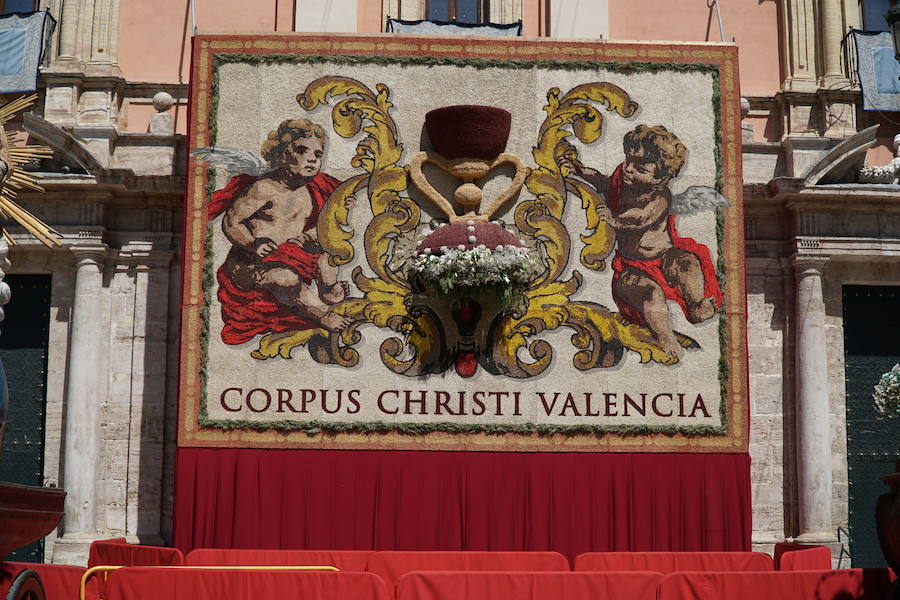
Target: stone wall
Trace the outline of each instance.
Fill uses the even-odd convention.
[[[162,544],[164,531],[171,531],[171,524],[162,525],[165,426],[176,417],[168,373],[174,371],[171,356],[177,357],[177,303],[172,311],[170,300],[180,281],[174,263],[179,237],[181,202],[180,178],[169,176],[168,182],[177,189],[160,189],[158,180],[120,179],[131,185],[99,183],[97,178],[80,176],[45,177],[46,194],[25,196],[24,206],[52,224],[61,234],[63,247],[50,250],[33,241],[15,226],[10,228],[17,242],[11,253],[12,273],[51,273],[51,310],[49,333],[44,484],[73,489],[73,481],[92,477],[93,484],[86,487],[94,496],[83,504],[90,515],[91,531],[79,531],[77,543],[66,545],[73,526],[64,522],[59,532],[64,537],[48,536],[44,557],[55,562],[83,563],[87,555],[85,537],[100,538],[127,535],[131,541]],[[79,313],[72,309],[79,276],[72,248],[97,248],[100,270],[88,309],[94,325],[88,331],[95,359],[85,364],[73,350],[73,329]],[[67,438],[85,430],[85,415],[72,409],[73,396],[84,393],[72,384],[74,369],[96,373],[96,384],[86,400],[96,403],[99,413],[96,459],[66,461]],[[175,336],[168,331],[174,323]]]
[[[772,543],[804,534],[807,541],[830,544],[836,560],[842,548],[836,534],[838,527],[847,528],[849,508],[842,291],[843,285],[900,285],[900,215],[891,188],[847,183],[839,187],[818,186],[802,180],[781,178],[782,185],[759,186],[745,182],[745,200],[748,264],[748,305],[751,402],[751,444],[753,495],[753,537],[755,549],[769,551]],[[827,414],[830,456],[826,463],[831,470],[830,531],[818,532],[811,541],[800,520],[805,491],[797,481],[805,459],[799,445],[798,383],[795,378],[797,327],[802,317],[820,321],[824,329],[823,368],[822,405]],[[797,306],[797,262],[817,262],[822,268],[822,305]],[[746,155],[759,148],[757,143],[745,146],[745,165],[756,160]],[[815,166],[815,156],[807,158]]]
[[[786,311],[790,305],[790,298],[786,298],[785,279],[781,259],[760,259],[748,260],[748,340],[750,379],[750,443],[754,546],[767,551],[767,546],[784,539],[788,517],[792,512],[792,498],[785,485],[791,479],[788,456],[792,451],[792,438],[788,426],[793,423],[792,406],[793,371],[789,351],[791,346],[787,328]]]

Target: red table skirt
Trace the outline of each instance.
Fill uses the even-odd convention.
[[[109,540],[98,540],[91,543],[88,563],[88,567],[101,565],[116,566],[176,566],[184,564],[184,559],[181,551],[176,548],[129,544],[125,542],[124,538],[116,538]]]
[[[311,571],[244,570],[238,571],[203,569],[157,568],[147,567],[127,567],[110,573],[104,592],[104,600],[255,600],[261,598],[301,598],[305,600],[329,600],[338,599],[367,600],[392,600],[382,579],[367,573]]]
[[[823,569],[830,570],[832,563],[830,550],[826,546],[785,542],[775,543],[774,554],[775,570],[814,570]],[[783,563],[784,558],[789,554],[793,556],[787,562]],[[798,556],[797,552],[805,551]],[[810,550],[814,552],[804,552]]]
[[[369,559],[367,571],[382,577],[391,588],[401,576],[414,571],[570,571],[569,563],[561,554],[554,552],[376,552]]]
[[[576,557],[574,571],[653,571],[664,573],[681,571],[773,571],[773,559],[766,554],[754,552],[649,552],[623,553],[612,552],[608,553],[586,553]]]
[[[197,549],[190,552],[185,559],[185,563],[190,566],[304,566],[333,566],[342,571],[350,571],[361,572],[365,570],[372,551],[260,550],[228,549]]]
[[[851,570],[737,573],[678,573],[666,575],[660,584],[658,600],[862,600],[884,600],[891,584],[892,575],[889,569],[849,569]]]
[[[485,572],[476,573],[444,572],[416,572],[400,577],[396,587],[396,600],[493,600],[504,599],[527,600],[656,600],[657,587],[663,575],[657,573],[638,572],[620,573],[581,573],[569,572],[549,573]]]
[[[39,563],[0,562],[0,596],[5,598],[8,590],[16,576],[22,571],[28,569],[36,571],[40,577],[46,593],[47,600],[78,600],[80,581],[86,569],[82,567]],[[98,598],[98,584],[96,580],[91,580],[88,585],[86,598]]]

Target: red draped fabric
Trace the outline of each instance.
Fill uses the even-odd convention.
[[[396,600],[493,600],[500,599],[533,600],[597,600],[656,600],[657,586],[663,575],[656,573],[637,572],[625,573],[569,573],[431,572],[417,572],[402,577],[397,583]]]
[[[680,571],[773,571],[773,559],[766,554],[755,552],[644,552],[636,553],[605,552],[601,553],[586,553],[576,557],[574,571],[653,571],[663,573],[670,573]]]
[[[114,566],[176,566],[185,563],[181,551],[175,548],[128,544],[119,539],[93,541],[91,545],[88,562],[88,567],[101,565]]]
[[[104,600],[255,600],[259,598],[301,598],[305,600],[328,600],[339,599],[368,600],[390,600],[391,596],[384,583],[376,576],[367,573],[275,570],[224,570],[135,567],[121,569],[111,573],[104,592]]]
[[[377,550],[517,550],[558,551],[568,558],[591,551],[749,551],[751,505],[748,455],[732,454],[523,453],[227,449],[178,448],[175,491],[175,545],[185,552],[197,548],[344,549]]]
[[[391,588],[405,574],[415,571],[570,571],[569,563],[561,554],[554,552],[437,552],[410,551],[412,552],[376,552],[370,558],[366,570],[382,577]]]
[[[820,548],[824,548],[824,546],[817,545],[786,542],[779,542],[775,544],[773,557],[776,570],[782,570],[783,568],[781,564],[782,559],[787,553],[791,553],[796,551]],[[824,568],[830,569],[830,550],[829,553],[829,566]],[[792,569],[795,570],[802,570],[800,569]]]
[[[825,546],[816,546],[810,548],[791,551],[782,554],[780,562],[780,570],[785,571],[832,570],[832,557],[830,549]]]
[[[43,584],[47,600],[79,600],[79,589],[81,578],[86,571],[84,567],[34,563],[0,562],[0,597],[6,598],[7,592],[14,579],[24,570],[29,569],[37,572]],[[86,599],[95,599],[99,597],[97,580],[91,580],[86,587]]]
[[[321,566],[333,566],[342,571],[365,571],[371,551],[290,550],[235,549],[195,549],[186,556],[185,564],[189,566]]]
[[[892,577],[889,569],[852,569],[852,570],[751,573],[678,573],[666,575],[660,584],[658,600],[758,600],[762,599],[795,600],[884,600],[889,589]]]
[[[300,331],[318,327],[318,323],[300,316],[276,300],[269,291],[262,289],[243,289],[232,281],[224,264],[217,272],[218,291],[217,296],[221,304],[224,325],[221,333],[222,339],[226,344],[242,344],[258,335],[269,332]],[[307,284],[317,277],[319,254],[309,252],[296,243],[284,242],[273,252],[261,260],[267,263],[279,263],[296,271]],[[320,171],[303,185],[312,199],[312,209],[303,226],[303,232],[314,228],[319,214],[329,196],[340,184],[340,180]],[[243,174],[232,178],[224,188],[214,193],[208,207],[209,220],[214,218],[228,209],[259,177]]]

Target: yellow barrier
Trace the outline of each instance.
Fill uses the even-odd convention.
[[[275,570],[294,571],[339,571],[339,569],[333,566],[286,566],[282,565],[276,566],[177,566],[161,565],[159,566],[141,566],[148,568],[191,570],[264,570],[271,571]],[[124,567],[122,566],[97,565],[86,570],[81,579],[79,590],[79,596],[80,600],[86,600],[86,588],[87,582],[94,574],[103,572],[105,582],[108,572],[110,572]]]

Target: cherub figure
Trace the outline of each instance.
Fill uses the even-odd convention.
[[[261,146],[262,158],[274,168],[261,173],[241,174],[233,177],[225,187],[214,194],[209,207],[210,219],[224,212],[221,229],[233,246],[217,274],[224,325],[221,338],[228,344],[242,343],[261,333],[305,330],[316,327],[334,331],[343,330],[349,323],[348,319],[334,312],[332,307],[346,298],[349,291],[348,283],[338,281],[338,268],[331,265],[318,244],[316,230],[317,219],[326,200],[339,184],[339,180],[321,171],[325,142],[324,128],[306,119],[284,120]],[[200,158],[221,164],[224,158],[234,158],[238,151],[202,149],[194,153]],[[244,166],[238,170],[261,170]]]
[[[686,148],[675,135],[662,126],[640,125],[623,137],[625,160],[609,177],[572,160],[564,160],[570,171],[593,186],[606,200],[598,206],[598,215],[615,230],[617,250],[612,263],[613,276],[612,283],[613,298],[625,319],[650,329],[663,351],[672,358],[678,358],[683,351],[671,326],[666,300],[674,300],[680,305],[689,322],[698,323],[712,318],[724,300],[708,248],[692,239],[680,237],[675,228],[675,212],[685,213],[711,205],[728,204],[712,189],[693,186],[677,198],[683,206],[675,206],[668,184],[677,176],[685,162]]]

